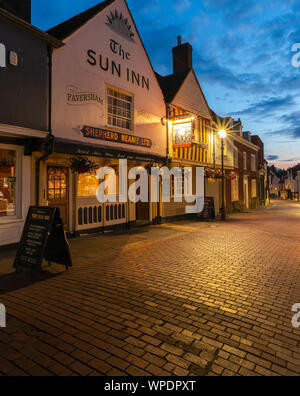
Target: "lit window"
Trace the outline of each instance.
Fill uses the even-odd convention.
[[[252,198],[256,198],[257,196],[257,182],[254,178],[251,183],[252,190],[251,193]]]
[[[109,88],[107,92],[107,122],[109,126],[130,130],[133,130],[133,97],[129,95],[120,92]]]
[[[68,169],[64,168],[54,167],[49,167],[48,170],[48,200],[63,200],[67,199],[68,193]]]
[[[96,194],[99,183],[99,180],[97,179],[96,174],[80,174],[78,180],[78,196],[81,197],[96,197]]]
[[[173,196],[175,198],[182,198],[182,197],[184,193],[184,175],[180,176],[177,176],[171,175],[171,196]]]
[[[232,201],[234,202],[239,201],[239,178],[232,180]]]
[[[0,149],[0,217],[10,216],[16,216],[16,151],[12,150]]]

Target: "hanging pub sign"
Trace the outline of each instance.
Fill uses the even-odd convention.
[[[27,271],[33,273],[38,273],[41,269],[44,258],[49,264],[54,263],[64,265],[67,269],[72,266],[72,262],[68,243],[66,237],[63,224],[59,208],[43,207],[33,207],[32,205],[29,209],[26,221],[14,263],[14,268],[18,271]]]
[[[198,219],[201,220],[207,221],[208,220],[215,220],[216,217],[215,212],[214,198],[212,197],[205,197],[204,202],[204,208],[202,212],[197,215]]]
[[[97,128],[87,126],[83,126],[81,130],[84,137],[89,138],[116,143],[129,145],[142,147],[147,148],[152,148],[152,143],[151,139],[141,137],[118,132],[114,132]]]
[[[178,123],[174,123],[173,126],[173,148],[175,148],[192,147],[193,137],[193,123],[194,122],[190,121],[188,122]]]

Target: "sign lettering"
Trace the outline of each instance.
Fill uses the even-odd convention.
[[[103,129],[86,126],[84,126],[81,131],[84,137],[106,141],[111,141],[109,142],[124,144],[148,148],[152,148],[152,143],[151,139],[130,135],[124,133],[108,131]]]
[[[122,46],[122,45],[115,41],[116,40],[111,39],[110,43],[110,47],[111,51],[115,54],[118,54],[124,61],[124,59],[129,60],[131,56],[129,52],[125,52]]]
[[[6,48],[4,44],[0,43],[0,66],[1,68],[5,68],[6,66]]]
[[[121,64],[109,59],[108,57],[105,57],[101,54],[97,54],[94,50],[90,49],[87,52],[87,63],[93,67],[97,67],[102,71],[111,73],[111,75],[119,77],[121,79],[126,79],[127,81],[144,89],[150,90],[150,79],[139,73],[127,67],[123,67]],[[120,48],[117,50],[116,44],[113,44],[114,51],[119,51]],[[127,56],[130,56],[129,52]]]
[[[52,262],[64,265],[67,267],[72,267],[72,263],[69,248],[68,242],[67,242],[59,210],[58,208],[42,207],[30,207],[14,263],[14,267],[18,271],[23,270],[35,273],[40,271],[44,259],[51,263]]]
[[[78,88],[75,86],[68,86],[67,89],[68,89],[67,94],[67,103],[70,105],[77,105],[96,104],[103,105],[103,100],[100,96],[93,92],[79,92]]]

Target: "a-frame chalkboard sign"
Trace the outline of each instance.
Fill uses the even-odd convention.
[[[17,272],[22,271],[27,271],[33,273],[38,273],[42,268],[42,264],[44,259],[50,263],[55,263],[63,265],[67,268],[72,267],[72,263],[69,246],[65,233],[63,223],[61,217],[59,208],[45,207],[36,207],[32,206],[29,209],[26,221],[14,263],[14,267]]]
[[[215,220],[216,217],[215,212],[214,198],[212,197],[205,197],[204,202],[204,208],[202,212],[197,215],[197,216],[199,220],[208,221]]]

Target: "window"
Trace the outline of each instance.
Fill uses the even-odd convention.
[[[255,154],[251,154],[251,171],[255,171],[254,172],[256,171],[256,158]]]
[[[68,169],[64,168],[54,167],[48,167],[48,200],[65,199],[67,199],[68,185]]]
[[[174,175],[171,175],[171,196],[175,198],[181,198],[184,194],[184,175],[175,177]]]
[[[232,186],[231,184],[232,190],[232,201],[234,202],[239,201],[239,178],[232,180]]]
[[[257,183],[256,179],[253,179],[251,183],[251,189],[252,187],[251,194],[252,198],[256,198],[257,196]]]
[[[96,174],[93,175],[89,174],[80,174],[78,180],[78,196],[81,197],[96,197],[96,194],[99,183],[99,181],[96,176]]]
[[[16,216],[17,212],[16,203],[16,180],[17,182],[16,173],[16,162],[17,154],[15,150],[0,149],[0,217],[11,217]]]
[[[237,168],[239,167],[239,162],[238,153],[239,153],[237,148],[235,146],[234,149],[234,167]]]
[[[247,154],[245,151],[243,154],[243,169],[246,170],[247,170]]]
[[[107,110],[107,122],[109,126],[116,127],[129,130],[133,130],[133,97],[115,90],[108,88],[107,93],[107,101],[108,105]]]

